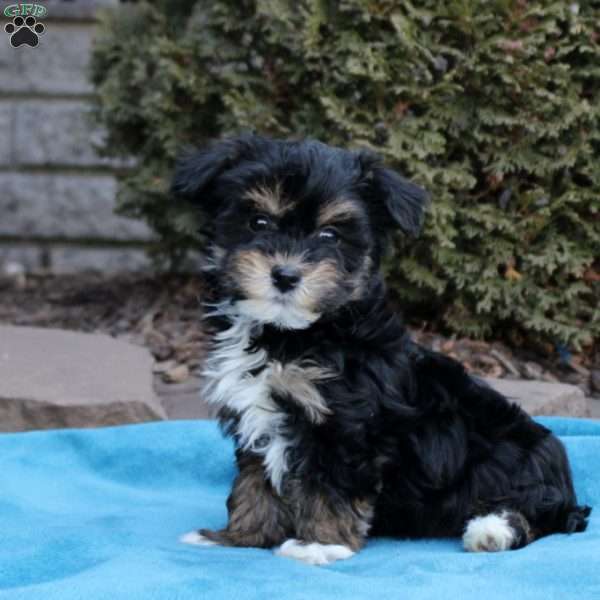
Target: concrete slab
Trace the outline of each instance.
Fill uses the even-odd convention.
[[[555,415],[577,417],[591,417],[591,406],[590,401],[577,386],[565,384],[540,381],[497,379],[487,378],[486,382],[520,406],[532,416],[551,416]]]
[[[194,374],[182,383],[164,383],[159,373],[152,375],[154,361],[146,349],[103,335],[24,327],[0,326],[0,431],[14,431],[70,427],[91,427],[165,419],[197,419],[214,417],[214,410],[201,401],[200,378]],[[592,402],[575,386],[537,381],[486,379],[488,383],[532,415],[561,415],[579,417],[600,417],[600,402]]]
[[[577,417],[591,417],[600,418],[600,402],[591,402],[578,387],[559,383],[551,383],[540,381],[496,379],[488,378],[487,383],[521,406],[524,410],[533,416],[550,415],[557,415]],[[201,380],[196,376],[191,376],[185,383],[175,384],[164,383],[159,374],[155,374],[154,386],[170,419],[194,419],[215,418],[217,411],[202,401]]]
[[[600,419],[600,399],[596,398],[592,398],[590,402],[591,408],[591,417],[594,419]]]
[[[152,357],[146,349],[117,340],[106,335],[88,334],[59,330],[23,327],[0,326],[0,431],[14,431],[71,427],[92,427],[166,419],[166,414],[152,388]]]
[[[218,411],[214,406],[210,406],[203,400],[201,391],[202,385],[201,378],[195,375],[191,375],[188,380],[182,383],[167,383],[163,380],[162,373],[155,373],[154,378],[154,388],[160,399],[169,419],[180,419],[184,420],[205,419],[215,418]]]

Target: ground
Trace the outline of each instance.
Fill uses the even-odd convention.
[[[200,371],[206,348],[207,335],[203,328],[202,305],[207,296],[207,286],[201,275],[123,275],[80,274],[67,276],[35,275],[0,279],[0,324],[7,324],[57,328],[94,333],[102,333],[149,348],[156,361],[154,368],[154,387],[171,416],[176,418],[188,413],[191,406],[197,405]],[[600,397],[600,356],[573,355],[567,363],[551,348],[510,348],[501,342],[485,342],[452,337],[412,324],[412,334],[420,343],[458,359],[473,373],[487,377],[515,379],[526,379],[575,384],[588,396]]]
[[[196,371],[202,360],[206,339],[201,320],[206,285],[200,275],[159,275],[155,276],[131,275],[108,276],[97,274],[81,274],[66,276],[31,276],[20,284],[7,278],[0,281],[0,323],[104,333],[136,343],[146,345],[159,363],[170,360],[188,366],[191,372]],[[445,336],[422,327],[412,326],[413,336],[423,345],[457,358],[472,372],[483,376],[533,379],[564,382],[579,386],[587,395],[600,393],[600,389],[592,385],[592,373],[600,375],[600,356],[593,358],[575,354],[567,364],[551,349],[509,348],[501,342],[486,342]]]

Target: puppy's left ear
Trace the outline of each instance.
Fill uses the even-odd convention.
[[[264,138],[251,134],[246,134],[214,142],[200,149],[190,149],[179,158],[176,164],[171,185],[171,194],[177,198],[182,198],[203,209],[209,211],[215,207],[211,192],[218,178],[229,169],[233,167],[245,156],[249,154],[261,144],[264,144]]]
[[[422,228],[426,210],[430,200],[428,192],[419,186],[406,179],[391,169],[383,167],[378,158],[370,154],[362,154],[361,159],[366,179],[374,201],[383,205],[389,215],[405,234],[416,237],[420,232]]]

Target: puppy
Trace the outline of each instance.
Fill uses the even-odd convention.
[[[408,235],[418,234],[427,200],[426,192],[382,165],[373,153],[344,151],[315,141],[279,141],[257,136],[243,136],[220,142],[181,160],[176,169],[172,192],[195,203],[212,222],[212,269],[218,283],[219,299],[210,316],[218,330],[207,362],[205,399],[220,408],[219,421],[234,440],[239,471],[227,502],[229,522],[220,532],[202,529],[181,538],[191,544],[273,548],[280,555],[319,565],[353,556],[371,536],[422,537],[462,536],[466,551],[515,550],[548,533],[584,531],[591,508],[577,505],[567,454],[559,440],[501,395],[467,373],[459,363],[412,343],[398,316],[388,308],[379,263],[395,227]]]

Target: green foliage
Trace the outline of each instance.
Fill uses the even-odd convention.
[[[121,183],[121,210],[146,220],[161,234],[161,255],[176,261],[201,242],[195,215],[167,200],[166,189],[174,158],[184,144],[200,144],[208,139],[249,129],[280,137],[312,136],[335,145],[370,148],[382,154],[388,163],[431,190],[433,200],[424,235],[417,243],[399,238],[387,267],[391,284],[411,314],[432,317],[454,331],[475,336],[496,336],[514,331],[582,347],[600,334],[599,288],[600,262],[600,2],[593,0],[577,3],[524,0],[308,0],[203,0],[142,3],[106,15],[93,60],[93,79],[99,95],[98,118],[108,129],[108,153],[137,159],[139,167]]]

